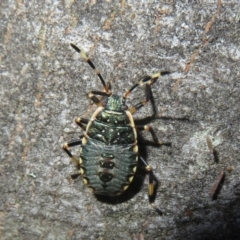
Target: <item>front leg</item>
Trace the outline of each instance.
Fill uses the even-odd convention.
[[[105,92],[95,91],[91,91],[88,95],[88,96],[98,107],[102,107],[103,105],[103,104],[96,96],[96,95],[105,96],[109,97],[109,94]]]

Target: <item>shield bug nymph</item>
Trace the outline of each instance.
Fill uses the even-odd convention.
[[[127,189],[134,178],[140,160],[144,166],[149,176],[149,189],[148,187],[149,202],[154,209],[161,213],[154,203],[155,187],[155,179],[152,168],[143,158],[139,153],[137,137],[139,131],[144,130],[149,131],[152,136],[154,143],[158,145],[169,145],[171,144],[159,141],[151,126],[136,126],[132,115],[139,109],[148,103],[150,99],[151,89],[151,85],[161,76],[168,74],[170,72],[159,72],[144,78],[134,85],[121,96],[112,94],[110,83],[106,84],[102,76],[88,57],[85,52],[81,50],[76,46],[72,44],[71,45],[91,67],[99,78],[104,88],[104,91],[91,91],[87,96],[98,106],[90,119],[82,118],[76,118],[75,121],[84,131],[84,136],[80,139],[70,141],[64,144],[63,149],[77,166],[80,172],[71,177],[76,177],[81,175],[85,184],[92,189],[94,193],[100,195],[115,196],[121,194]],[[145,99],[141,101],[137,104],[129,108],[126,104],[126,99],[136,87],[145,85]],[[77,157],[72,154],[69,148],[80,145],[80,156]],[[104,97],[105,101],[99,99],[96,95]]]

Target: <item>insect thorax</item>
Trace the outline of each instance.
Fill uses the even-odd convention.
[[[117,113],[109,110],[103,109],[97,116],[95,120],[92,123],[88,130],[87,135],[91,138],[98,140],[105,143],[106,144],[130,144],[134,143],[136,139],[135,140],[136,137],[134,133],[134,129],[131,127],[129,118],[125,111],[121,112],[117,112]]]
[[[133,144],[136,140],[136,132],[133,125],[134,125],[132,117],[130,113],[126,109],[125,101],[119,96],[114,95],[109,97],[107,102],[106,107],[94,114],[95,120],[90,123],[87,128],[87,135],[91,138],[95,139],[104,143],[108,145],[111,144]]]

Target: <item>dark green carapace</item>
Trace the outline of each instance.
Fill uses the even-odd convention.
[[[133,125],[133,121],[129,112],[119,108],[118,106],[125,106],[121,97],[115,96],[113,95],[108,98],[108,102],[106,107],[99,107],[93,115],[93,119],[88,124],[86,131],[87,137],[85,136],[83,140],[86,143],[82,145],[80,149],[81,167],[84,173],[83,176],[89,187],[93,188],[94,192],[98,194],[111,195],[116,195],[122,193],[128,186],[136,170],[138,158],[138,154],[136,140],[136,131]]]
[[[154,143],[160,145],[169,145],[169,143],[160,142],[153,130],[150,126],[135,126],[132,115],[149,101],[150,97],[150,87],[160,76],[168,74],[169,72],[160,72],[144,78],[127,91],[123,96],[112,95],[110,84],[106,84],[101,75],[94,65],[84,52],[74,45],[71,45],[93,69],[103,84],[104,91],[91,91],[88,95],[98,107],[90,119],[77,118],[75,121],[85,132],[83,138],[71,141],[67,143],[63,146],[64,151],[71,157],[79,170],[78,174],[72,175],[75,177],[81,175],[86,185],[93,190],[94,194],[113,196],[123,193],[130,185],[134,177],[138,165],[138,161],[142,161],[149,176],[149,201],[152,207],[160,213],[160,210],[153,204],[155,192],[154,176],[152,169],[143,158],[139,155],[137,137],[138,131],[145,130],[149,131],[153,138]],[[145,94],[145,99],[130,108],[124,103],[127,97],[138,85],[145,85],[146,89]],[[78,157],[72,155],[69,148],[80,144],[80,156]],[[96,95],[102,96],[103,100],[100,101]]]

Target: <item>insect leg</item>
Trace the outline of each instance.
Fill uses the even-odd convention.
[[[86,130],[86,126],[84,125],[88,124],[89,120],[90,119],[80,118],[76,118],[75,121],[77,125],[81,127],[84,131]]]
[[[150,99],[150,95],[151,91],[150,86],[148,83],[145,88],[145,99],[140,102],[134,106],[130,107],[129,110],[133,115],[138,109],[139,109],[145,105],[147,104]]]
[[[70,44],[72,48],[78,52],[81,56],[90,66],[94,71],[97,76],[98,76],[102,83],[106,93],[109,95],[107,96],[111,95],[111,92],[109,88],[105,82],[102,76],[99,71],[95,66],[90,59],[83,50],[81,50],[76,46],[74,44]]]
[[[155,144],[160,145],[171,146],[171,143],[169,142],[164,143],[164,142],[158,140],[158,139],[152,127],[147,125],[143,125],[145,126],[136,126],[136,129],[139,130],[144,130],[150,132],[150,133],[152,136],[153,140]]]
[[[98,107],[103,105],[102,104],[102,103],[95,95],[105,96],[109,97],[111,94],[105,92],[97,91],[91,91],[88,95],[88,96]]]
[[[129,110],[132,114],[134,113],[140,108],[145,105],[146,105],[150,98],[151,91],[150,90],[150,86],[161,76],[163,76],[171,73],[169,72],[165,71],[167,72],[159,72],[153,75],[145,77],[145,78],[141,80],[132,87],[125,93],[123,97],[124,99],[127,98],[132,91],[139,86],[143,86],[141,85],[146,84],[145,93],[145,99],[136,105],[130,108]]]
[[[153,173],[152,167],[140,156],[141,161],[142,161],[145,166],[146,171],[148,172],[149,178],[148,192],[149,200],[150,205],[161,215],[162,215],[162,212],[154,203],[155,198],[156,194],[156,187],[158,183],[157,179],[156,178]],[[155,181],[155,185],[154,183]]]
[[[72,155],[71,151],[68,149],[71,147],[77,146],[82,144],[82,140],[80,139],[75,139],[77,140],[73,140],[68,142],[64,144],[62,148],[63,148],[64,152],[65,151],[75,164],[77,166],[79,165],[79,161],[76,156]]]

